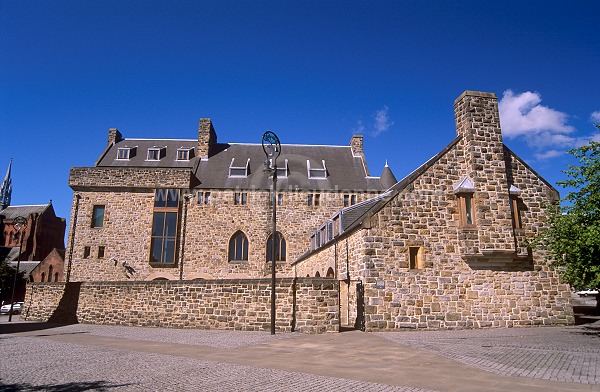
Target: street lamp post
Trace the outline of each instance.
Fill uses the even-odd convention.
[[[275,334],[276,309],[275,305],[276,295],[275,296],[276,288],[276,220],[277,198],[277,190],[276,186],[277,182],[277,166],[276,161],[281,152],[281,145],[279,140],[275,133],[268,131],[263,134],[262,141],[262,146],[266,156],[265,165],[265,171],[272,173],[273,183],[273,190],[271,199],[273,211],[272,220],[272,231],[271,254],[272,269],[271,286],[271,335]]]
[[[12,322],[12,318],[14,302],[15,291],[17,283],[17,280],[19,272],[22,247],[24,232],[27,226],[27,221],[23,216],[19,216],[14,219],[13,224],[15,228],[17,233],[19,233],[19,250],[17,266],[14,279],[11,298],[11,303],[8,322]]]

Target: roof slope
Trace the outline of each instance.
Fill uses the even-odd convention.
[[[96,163],[96,167],[191,168],[201,184],[196,188],[211,189],[268,189],[271,185],[270,174],[264,171],[265,154],[261,144],[250,144],[236,143],[215,145],[214,152],[207,160],[194,157],[188,161],[177,160],[177,150],[181,148],[196,149],[198,141],[194,140],[169,140],[123,139],[110,146]],[[354,155],[350,146],[288,145],[283,144],[281,148],[282,152],[277,160],[278,172],[278,189],[287,190],[344,191],[358,190],[380,192],[386,189],[379,177],[368,177],[365,168],[362,156]],[[147,150],[154,147],[165,148],[165,155],[159,160],[147,160]],[[326,169],[326,178],[312,178],[309,174],[307,161],[313,169]],[[249,168],[247,176],[230,176],[230,167],[245,167]],[[117,159],[118,148],[135,148],[129,159]]]
[[[14,220],[17,216],[22,216],[26,218],[32,214],[42,214],[52,204],[47,204],[43,205],[32,205],[14,206],[10,206],[4,209],[5,210],[0,210],[0,214],[7,220]]]

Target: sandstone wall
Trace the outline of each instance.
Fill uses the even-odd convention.
[[[27,286],[26,303],[22,318],[32,321],[75,322],[98,324],[184,328],[244,330],[249,331],[270,331],[270,279],[242,279],[237,280],[116,282],[31,283]],[[338,307],[338,286],[336,281],[329,279],[304,278],[300,279],[285,278],[277,280],[276,303],[276,330],[282,332],[295,331],[309,333],[335,332],[339,330]]]
[[[268,191],[225,190],[212,190],[190,191],[187,198],[182,196],[179,217],[179,237],[177,263],[172,265],[158,266],[149,265],[154,196],[154,188],[142,188],[136,189],[116,189],[99,190],[92,188],[76,192],[80,197],[76,221],[74,214],[77,201],[75,197],[71,214],[71,226],[68,238],[65,268],[69,266],[69,254],[73,244],[70,281],[80,281],[151,280],[157,278],[176,279],[258,278],[270,275],[271,265],[266,263],[267,240],[271,232],[272,210]],[[320,192],[320,202],[318,206],[306,204],[308,192],[293,192],[283,192],[283,204],[277,206],[277,229],[285,237],[287,249],[285,262],[278,263],[277,274],[290,277],[294,275],[290,263],[308,250],[310,233],[315,230],[335,212],[343,207],[343,193],[331,192]],[[228,262],[229,239],[239,230],[248,237],[248,261]],[[90,227],[94,205],[105,205],[105,219],[102,227]],[[235,192],[247,192],[247,205],[234,205]],[[210,202],[198,204],[198,192],[210,192]],[[99,247],[104,247],[104,257],[98,257]],[[357,194],[358,201],[370,196],[366,194]],[[84,257],[85,247],[90,247],[90,256]],[[78,226],[73,236],[73,222]]]

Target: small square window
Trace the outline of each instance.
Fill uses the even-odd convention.
[[[105,246],[99,246],[98,249],[98,258],[104,258],[105,254]]]
[[[103,226],[105,211],[105,206],[103,205],[95,205],[93,208],[92,224],[91,225],[92,228],[99,228]]]
[[[119,148],[117,152],[117,159],[122,160],[129,160],[130,158],[130,153],[131,149],[127,148]]]
[[[185,161],[190,160],[193,156],[193,149],[189,148],[182,148],[184,147],[177,149],[177,157],[176,159],[180,161]]]
[[[344,195],[343,198],[343,203],[344,207],[348,207],[350,204],[350,199],[349,195]]]
[[[160,155],[160,151],[157,149],[149,149],[148,152],[147,156],[147,160],[159,160]]]
[[[148,148],[146,161],[158,161],[163,158],[166,154],[166,147],[151,147],[153,148]]]
[[[85,259],[89,258],[91,253],[91,248],[90,246],[86,246],[84,247],[83,258]]]

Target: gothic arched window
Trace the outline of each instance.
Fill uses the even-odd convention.
[[[228,261],[248,261],[248,240],[245,234],[241,231],[237,231],[231,238],[229,242],[229,252]]]
[[[275,239],[275,261],[286,261],[286,242],[284,236],[280,232],[276,232]],[[268,239],[266,249],[266,261],[272,261],[272,249],[273,235],[271,234]]]

